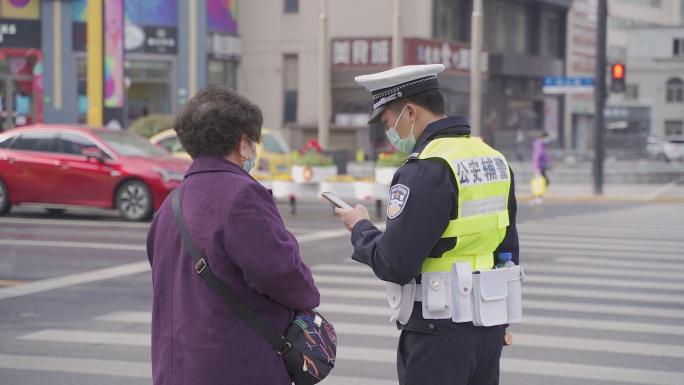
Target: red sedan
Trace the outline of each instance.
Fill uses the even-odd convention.
[[[12,206],[27,203],[44,206],[52,210],[61,210],[73,206],[84,206],[100,208],[118,209],[124,219],[134,221],[149,219],[155,210],[159,208],[167,194],[181,183],[190,161],[173,157],[164,150],[152,145],[145,139],[131,132],[84,128],[76,126],[61,126],[43,125],[15,129],[0,134],[0,215],[7,214]]]

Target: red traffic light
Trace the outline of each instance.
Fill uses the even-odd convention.
[[[620,63],[618,63],[613,65],[611,69],[612,79],[624,79],[625,77],[625,68],[624,64]]]

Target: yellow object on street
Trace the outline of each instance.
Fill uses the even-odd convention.
[[[531,193],[533,197],[543,197],[546,192],[547,187],[546,180],[542,175],[535,175],[531,181]]]

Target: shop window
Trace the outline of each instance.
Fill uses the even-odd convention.
[[[674,39],[673,40],[673,56],[684,56],[684,38],[676,38]],[[684,4],[683,2],[683,6],[684,8]]]
[[[680,136],[684,134],[684,121],[680,120],[669,120],[665,121],[665,135],[668,136]]]
[[[284,108],[283,111],[283,123],[289,123],[296,122],[297,118],[298,96],[298,55],[294,54],[284,54],[283,71]]]
[[[639,86],[637,85],[627,85],[625,91],[625,99],[628,100],[638,100],[639,96]]]
[[[54,152],[54,140],[55,134],[50,132],[32,132],[23,134],[17,139],[16,139],[12,145],[12,149],[21,150],[43,152]]]
[[[297,0],[285,0],[284,5],[284,12],[287,13],[298,13],[299,11],[299,1]]]
[[[666,86],[666,101],[671,103],[684,102],[684,81],[679,78],[672,78],[667,81]]]

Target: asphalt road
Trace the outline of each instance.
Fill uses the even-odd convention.
[[[515,343],[504,350],[501,384],[661,384],[684,385],[684,265],[681,255],[684,245],[684,204],[639,204],[607,201],[535,205],[520,204],[519,227],[526,278],[524,286],[525,322],[512,327]],[[0,385],[150,384],[149,349],[151,286],[144,246],[147,224],[123,223],[110,213],[86,212],[50,217],[40,211],[24,209],[0,219]],[[325,204],[302,204],[294,217],[283,204],[281,211],[289,229],[299,238],[303,259],[311,266],[322,295],[321,311],[336,325],[340,337],[338,365],[327,384],[352,384],[385,385],[396,383],[395,352],[398,334],[390,324],[382,288],[368,268],[350,261],[351,249],[349,237]]]

